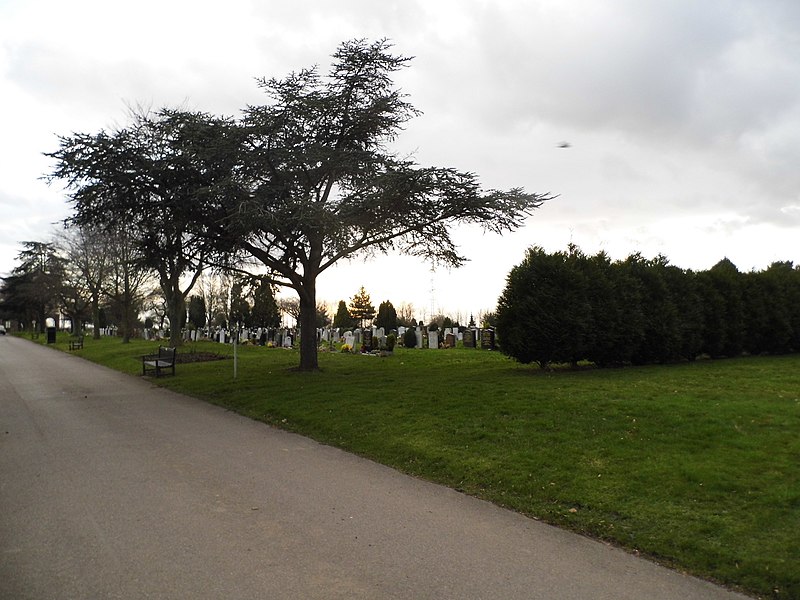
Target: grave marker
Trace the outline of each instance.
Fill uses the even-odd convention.
[[[463,344],[465,348],[476,348],[476,343],[475,330],[470,329],[466,329],[463,333]]]
[[[489,328],[481,330],[481,349],[495,350],[495,333],[492,328]]]
[[[428,331],[428,347],[432,349],[438,349],[438,331]]]
[[[363,331],[363,345],[368,352],[373,351],[373,331],[368,328]]]

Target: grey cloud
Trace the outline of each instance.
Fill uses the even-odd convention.
[[[554,120],[576,127],[625,131],[632,136],[679,136],[696,141],[724,140],[741,134],[743,127],[752,127],[797,104],[798,67],[792,43],[791,24],[774,19],[753,19],[749,3],[685,2],[613,2],[604,4],[571,2],[555,14],[534,4],[518,10],[502,10],[487,4],[475,18],[476,44],[470,51],[441,44],[428,50],[438,53],[436,74],[445,77],[455,110],[478,111],[491,127],[507,127],[515,121],[531,122]],[[757,47],[761,53],[758,64],[749,63],[741,51]]]

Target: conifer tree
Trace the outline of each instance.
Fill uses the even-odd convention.
[[[361,327],[364,327],[365,322],[369,322],[375,317],[375,309],[371,302],[370,296],[362,285],[359,291],[351,300],[349,307],[349,312],[353,319],[359,322]]]
[[[333,320],[333,327],[337,328],[346,329],[353,327],[356,323],[348,310],[347,305],[344,300],[340,300],[338,304],[338,308]]]
[[[397,330],[398,322],[397,312],[391,302],[387,300],[381,303],[378,308],[378,311],[375,323],[377,327],[383,327],[386,332],[396,328]]]

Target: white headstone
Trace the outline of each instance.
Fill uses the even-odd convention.
[[[428,331],[428,342],[429,348],[438,349],[438,331]]]

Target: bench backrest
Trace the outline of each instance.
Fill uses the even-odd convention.
[[[174,361],[176,354],[176,348],[163,347],[159,347],[159,359],[171,360]]]

